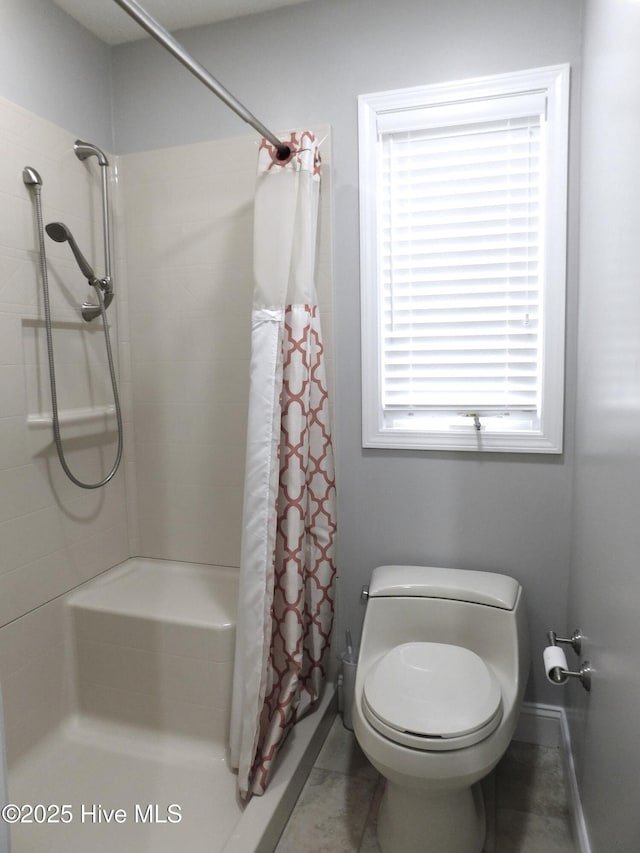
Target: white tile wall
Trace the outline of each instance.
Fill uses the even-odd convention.
[[[136,477],[139,553],[146,556],[233,566],[239,565],[250,346],[250,321],[253,285],[252,270],[253,212],[257,142],[253,136],[128,155],[121,158],[129,288]],[[330,202],[330,141],[327,127],[315,131],[323,143],[324,172],[321,209],[318,289],[332,377],[331,281]]]
[[[44,316],[33,203],[21,177],[24,166],[35,166],[43,178],[42,197],[45,221],[65,220],[90,261],[101,271],[102,259],[99,177],[73,155],[73,135],[0,98],[0,627],[0,678],[3,690],[8,756],[10,762],[64,718],[71,706],[72,664],[60,594],[128,557],[127,518],[123,470],[107,489],[88,493],[71,484],[62,472],[52,442],[51,427],[27,426],[27,416],[51,411],[43,320]],[[88,292],[67,247],[47,240],[52,308],[61,408],[106,403],[104,344],[98,327],[91,328],[79,318],[78,306]],[[104,440],[104,424],[63,431],[69,465],[82,478],[98,477],[110,469],[115,450],[113,434]]]
[[[10,766],[31,745],[54,728],[68,714],[73,702],[73,666],[65,610],[61,597],[51,601],[0,629],[0,677],[2,687],[6,734],[7,759]]]
[[[45,223],[57,218],[67,223],[90,261],[99,272],[103,266],[100,209],[100,181],[96,165],[81,163],[73,153],[73,135],[0,98],[0,625],[4,625],[128,556],[127,523],[123,470],[108,488],[97,493],[80,490],[66,479],[60,468],[49,428],[27,426],[27,416],[50,411],[42,293],[37,250],[38,242],[32,198],[22,179],[23,167],[35,166],[43,178],[42,197]],[[104,340],[99,326],[90,327],[79,316],[78,305],[86,298],[88,289],[71,256],[68,246],[46,239],[61,409],[109,403],[110,387],[106,379]],[[80,436],[63,431],[69,464],[81,479],[99,477],[109,470],[115,454],[115,437],[99,424],[82,428]],[[84,560],[87,550],[93,554],[91,561]],[[110,319],[116,331],[115,311]]]
[[[75,654],[75,693],[77,710],[97,719],[205,739],[219,757],[224,755],[229,719],[237,601],[236,573],[232,570],[161,561],[133,559],[66,597]]]

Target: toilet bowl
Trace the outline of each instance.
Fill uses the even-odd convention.
[[[514,733],[531,663],[522,588],[514,579],[502,574],[416,566],[381,566],[372,574],[359,654],[353,709],[354,732],[362,750],[387,781],[378,818],[378,838],[382,853],[481,853],[486,833],[483,801],[479,783],[501,759]]]

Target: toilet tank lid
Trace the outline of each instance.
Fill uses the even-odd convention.
[[[369,597],[400,596],[438,598],[476,603],[508,610],[514,610],[520,588],[520,584],[513,578],[497,573],[434,567],[399,565],[387,565],[378,567],[373,571],[369,587]]]

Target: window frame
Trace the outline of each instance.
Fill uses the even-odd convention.
[[[364,448],[379,448],[510,452],[560,454],[563,449],[564,380],[569,100],[570,65],[563,64],[499,75],[362,95],[358,99],[359,137],[361,311],[362,361],[362,443]],[[468,101],[474,109],[482,99],[491,101],[501,97],[542,91],[546,99],[544,153],[547,169],[544,198],[544,237],[541,255],[541,300],[542,310],[540,387],[541,405],[533,424],[529,418],[480,416],[479,422],[452,409],[445,419],[442,413],[420,413],[412,419],[412,425],[391,425],[383,410],[381,388],[382,289],[378,272],[378,223],[377,190],[379,180],[377,146],[379,115]]]

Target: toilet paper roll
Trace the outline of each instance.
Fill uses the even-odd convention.
[[[543,655],[544,665],[546,674],[549,681],[554,684],[562,684],[567,680],[567,676],[563,676],[560,682],[552,678],[552,671],[558,667],[564,670],[568,669],[566,657],[564,652],[559,646],[547,646],[544,650]]]

